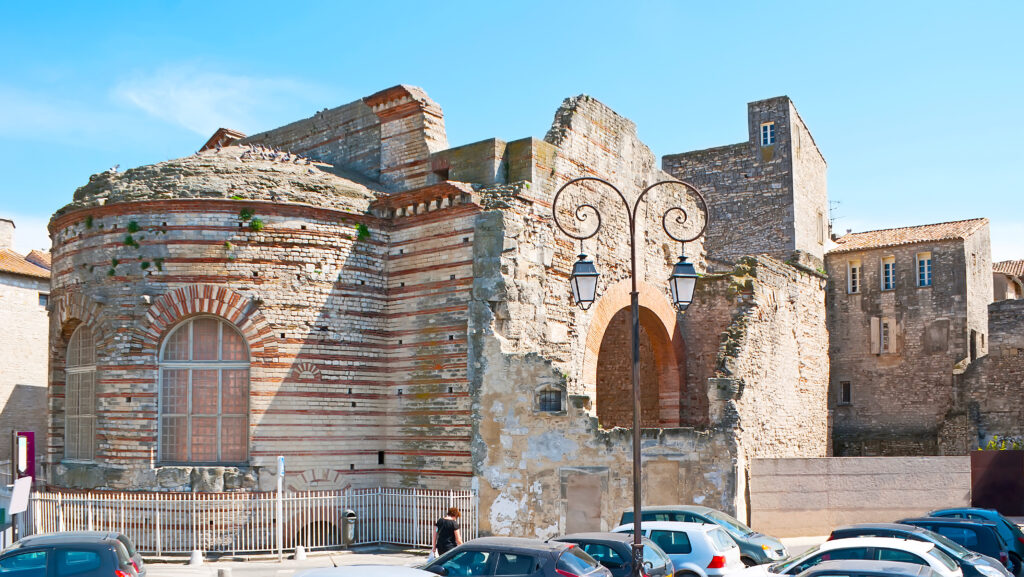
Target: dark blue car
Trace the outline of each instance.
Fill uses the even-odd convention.
[[[1009,569],[1016,575],[1021,575],[1024,556],[1024,534],[1018,526],[995,510],[978,508],[950,508],[933,511],[929,513],[929,517],[948,517],[979,520],[986,520],[995,523],[1000,537],[1008,544],[1010,561]]]

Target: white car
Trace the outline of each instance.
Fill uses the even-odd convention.
[[[740,549],[733,539],[719,525],[687,522],[645,521],[641,523],[641,529],[645,536],[661,548],[672,560],[677,576],[713,577],[727,575],[742,569],[744,565],[740,557]],[[612,532],[633,533],[633,523],[614,528]]]
[[[833,560],[873,560],[902,562],[928,566],[942,577],[963,577],[961,568],[947,555],[930,542],[892,538],[874,537],[855,537],[829,541],[787,560],[771,564],[751,567],[737,573],[737,577],[770,577],[776,575],[797,575],[821,562]]]

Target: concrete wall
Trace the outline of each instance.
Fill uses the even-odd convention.
[[[866,457],[807,459],[753,459],[750,472],[751,527],[759,531],[778,537],[828,535],[833,528],[846,524],[866,522],[891,522],[905,517],[916,516],[938,508],[971,505],[971,474],[969,456],[953,457]]]

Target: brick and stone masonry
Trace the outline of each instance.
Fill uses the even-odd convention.
[[[631,197],[648,184],[669,178],[636,135],[636,126],[588,95],[566,99],[544,139],[492,140],[448,149],[440,108],[419,89],[401,86],[288,125],[157,165],[94,176],[51,221],[55,274],[51,326],[49,482],[59,487],[214,491],[271,487],[274,456],[286,456],[289,488],[389,486],[476,488],[481,498],[483,532],[543,537],[570,530],[608,529],[629,502],[630,440],[619,409],[632,399],[617,369],[630,354],[620,335],[622,312],[629,304],[627,227],[618,200],[587,186],[566,196],[594,201],[605,216],[601,233],[582,244],[600,269],[599,300],[588,312],[571,305],[567,278],[580,245],[557,233],[550,219],[556,187],[584,174],[607,178]],[[681,317],[668,302],[666,280],[681,248],[661,230],[661,213],[679,204],[697,219],[697,204],[679,188],[663,187],[640,210],[638,275],[648,368],[643,393],[651,427],[644,432],[645,485],[649,503],[698,502],[743,513],[747,459],[757,456],[822,456],[827,453],[825,324],[821,273],[768,257],[748,258],[701,282],[695,304]],[[168,332],[184,320],[201,315],[219,316],[238,328],[250,347],[248,459],[245,463],[171,463],[159,455],[160,349]],[[97,339],[96,459],[85,462],[67,460],[63,449],[66,341],[81,323],[91,327]],[[796,238],[806,215],[797,210],[779,235]],[[706,266],[704,243],[689,243],[684,251],[703,270]],[[795,241],[783,257],[804,246]]]

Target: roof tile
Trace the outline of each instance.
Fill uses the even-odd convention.
[[[0,272],[34,277],[36,278],[49,279],[51,275],[49,270],[30,262],[24,257],[10,249],[0,249]]]
[[[902,245],[947,240],[964,239],[989,223],[987,218],[967,220],[908,227],[862,232],[848,234],[835,240],[836,246],[829,253],[837,253]]]
[[[1003,261],[993,264],[993,271],[997,273],[1001,273],[1013,276],[1024,277],[1024,260],[1012,260],[1010,261]]]

